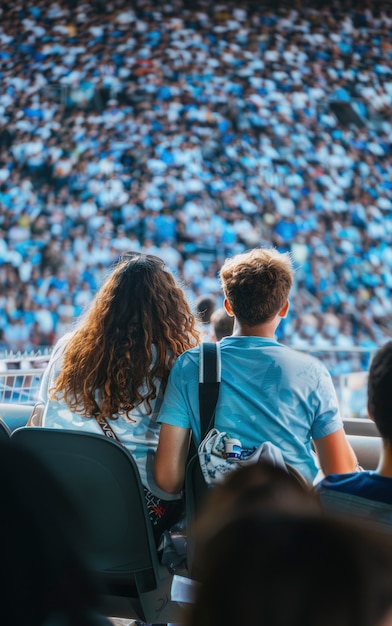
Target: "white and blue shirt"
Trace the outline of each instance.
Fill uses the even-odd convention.
[[[143,485],[156,496],[166,501],[180,498],[180,494],[169,494],[163,491],[156,485],[153,474],[153,464],[159,438],[160,425],[157,420],[159,408],[161,403],[160,382],[156,380],[157,390],[157,398],[151,402],[153,411],[148,415],[146,403],[143,402],[132,410],[128,415],[119,413],[116,419],[110,419],[110,425],[120,442],[125,446],[135,459]],[[41,426],[64,429],[81,430],[99,434],[104,436],[102,430],[94,417],[87,417],[71,411],[64,400],[49,400],[49,391],[60,371],[63,353],[69,338],[69,334],[59,340],[54,349],[42,380],[38,399],[46,403]],[[146,389],[140,389],[142,396],[146,394]]]

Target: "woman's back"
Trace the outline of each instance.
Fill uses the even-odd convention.
[[[116,414],[116,419],[110,420],[110,426],[117,438],[129,451],[136,461],[143,485],[158,497],[168,500],[178,498],[177,493],[172,497],[156,485],[153,474],[153,461],[159,438],[160,425],[156,422],[162,399],[162,390],[161,381],[155,380],[158,391],[157,396],[151,403],[151,413],[145,400],[128,413],[120,412]],[[41,425],[45,427],[50,427],[64,429],[81,430],[98,434],[102,434],[102,430],[97,420],[71,410],[64,399],[48,398],[50,390],[54,385],[61,367],[64,350],[71,335],[69,334],[59,342],[45,374],[45,380],[41,386],[40,393],[41,399],[46,398]],[[142,396],[146,395],[148,387],[144,386],[139,390]]]
[[[135,458],[145,490],[150,516],[157,528],[161,525],[161,510],[175,510],[182,494],[168,495],[157,487],[153,474],[153,461],[158,442],[160,427],[157,417],[170,370],[175,360],[183,351],[198,344],[199,336],[192,313],[183,291],[176,283],[172,274],[158,257],[137,253],[125,253],[111,272],[74,330],[59,340],[53,352],[41,385],[40,400],[45,406],[41,424],[47,427],[72,429],[112,435],[122,443]]]

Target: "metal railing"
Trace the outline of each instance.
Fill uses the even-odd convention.
[[[312,354],[322,361],[330,372],[334,382],[338,397],[343,418],[367,418],[367,372],[374,350],[362,348],[352,348],[344,350],[337,348],[322,349],[311,347],[301,350]],[[50,356],[50,352],[40,353],[10,353],[0,356],[0,403],[11,402],[34,404],[37,398],[40,382]]]
[[[36,401],[42,376],[45,370],[50,357],[50,353],[33,353],[5,353],[0,359],[0,402],[29,404],[33,405]]]

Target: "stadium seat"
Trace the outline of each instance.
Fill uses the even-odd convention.
[[[10,439],[11,434],[11,430],[5,421],[0,417],[0,441],[5,441]]]
[[[375,422],[367,418],[345,418],[343,421],[345,431],[347,435],[358,435],[370,437],[379,437],[380,434],[376,426]]]
[[[357,457],[359,465],[366,470],[373,470],[377,468],[381,454],[382,446],[381,437],[372,437],[361,435],[348,435],[348,439]]]
[[[195,518],[208,492],[208,486],[201,471],[198,454],[197,453],[188,460],[185,477],[185,486],[184,490],[186,495],[186,511],[187,527],[191,524]]]
[[[86,550],[90,564],[103,587],[101,612],[108,616],[121,617],[140,620],[153,624],[178,621],[179,606],[170,600],[170,593],[172,577],[167,568],[160,565],[145,502],[143,488],[134,459],[121,444],[97,434],[45,428],[23,427],[12,432],[11,441],[21,446],[27,447],[38,455],[64,485],[79,508],[86,525]]]
[[[372,420],[364,418],[346,418],[344,421],[344,428],[349,441],[357,456],[359,464],[366,470],[373,470],[377,468],[379,462],[382,446],[382,441],[376,425]]]
[[[25,426],[30,416],[33,409],[33,405],[26,404],[20,403],[14,403],[4,402],[0,404],[0,415],[2,419],[7,425],[11,431],[15,430],[17,428]]]

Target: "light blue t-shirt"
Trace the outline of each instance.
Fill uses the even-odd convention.
[[[124,414],[118,414],[117,419],[110,419],[110,425],[120,442],[125,446],[135,459],[143,485],[155,495],[166,501],[178,499],[181,494],[169,494],[163,491],[156,485],[153,473],[154,456],[158,445],[160,426],[157,420],[161,397],[159,390],[160,384],[157,379],[157,397],[152,403],[152,412],[148,414],[148,409],[144,401],[130,412],[128,417]],[[88,417],[72,412],[63,400],[55,400],[49,399],[49,392],[60,370],[63,354],[69,334],[59,340],[53,351],[47,368],[42,378],[39,396],[39,400],[46,403],[41,426],[64,429],[80,430],[104,435],[95,418]],[[146,389],[140,389],[141,395],[146,395]]]
[[[331,377],[325,366],[317,359],[307,354],[292,349],[273,339],[257,337],[231,336],[221,339],[222,378],[215,418],[215,427],[241,440],[242,446],[249,448],[259,445],[265,441],[270,441],[281,449],[286,462],[294,466],[312,483],[318,472],[317,462],[310,440],[327,436],[343,427],[336,391]],[[199,347],[187,351],[178,358],[171,371],[159,417],[161,422],[193,430],[196,443],[200,444],[200,428],[198,390]]]

